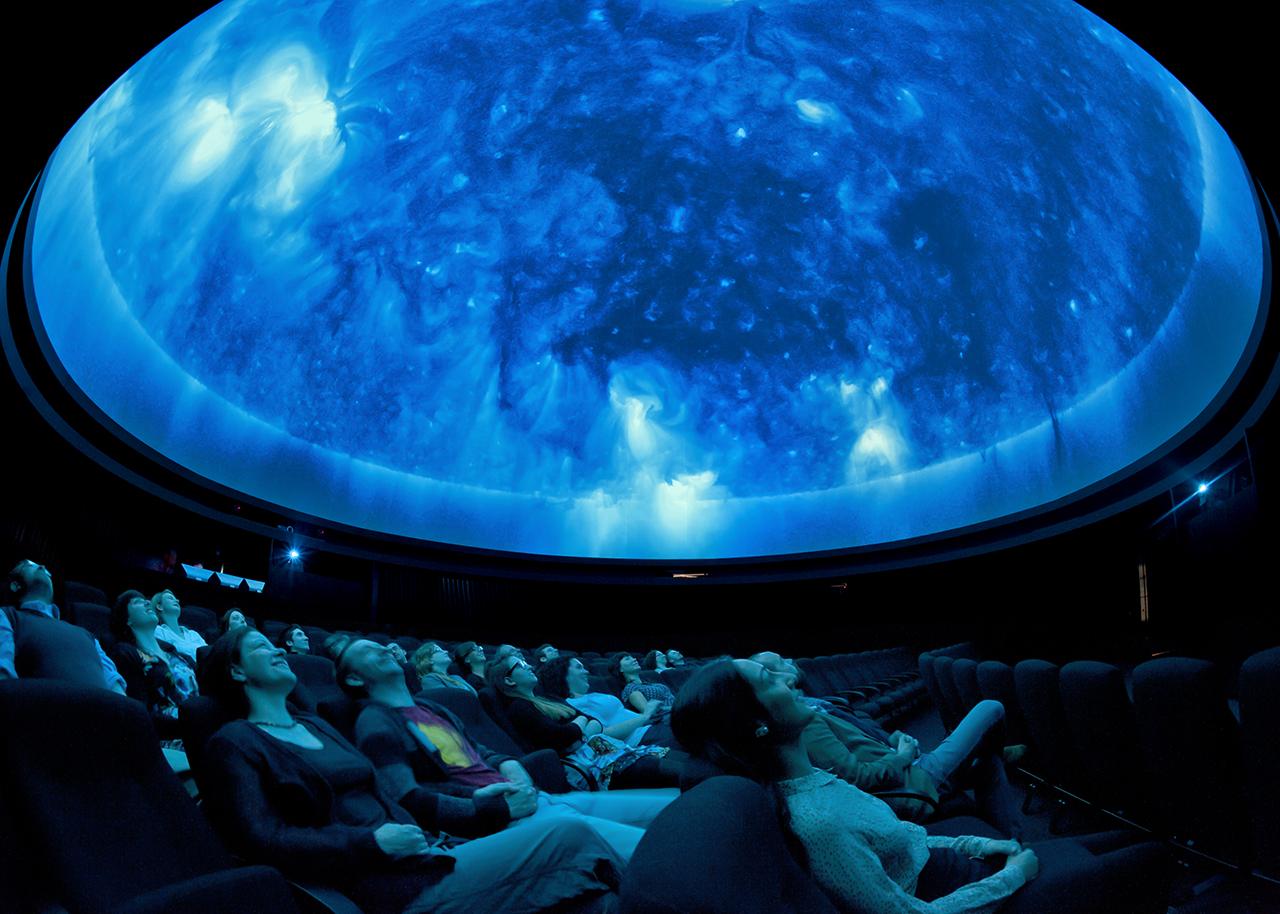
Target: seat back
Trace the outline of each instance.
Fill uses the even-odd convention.
[[[960,702],[961,717],[979,703],[982,699],[977,677],[978,662],[969,658],[957,658],[952,666],[952,676]]]
[[[69,605],[68,621],[89,631],[109,651],[108,644],[114,644],[115,639],[111,632],[110,625],[111,610],[108,605],[83,602],[76,602]]]
[[[1242,664],[1239,676],[1239,707],[1246,781],[1256,866],[1272,878],[1280,878],[1280,779],[1276,776],[1280,768],[1280,646],[1253,655]]]
[[[934,655],[934,674],[939,693],[942,699],[941,718],[948,733],[954,730],[962,718],[961,702],[952,671],[956,658],[946,655]]]
[[[1091,661],[1075,661],[1062,667],[1059,674],[1059,690],[1066,722],[1076,758],[1090,797],[1115,811],[1137,813],[1145,806],[1148,780],[1143,771],[1135,716],[1125,685],[1123,672],[1113,665]]]
[[[1167,825],[1177,836],[1193,840],[1203,849],[1242,864],[1248,860],[1249,836],[1243,801],[1243,776],[1239,728],[1231,713],[1217,668],[1210,661],[1168,656],[1143,663],[1133,671],[1133,701],[1142,753],[1151,776],[1154,803]]]
[[[219,618],[212,610],[196,605],[183,605],[180,620],[181,624],[201,634],[209,644],[213,643],[219,635]]]
[[[977,677],[980,695],[984,699],[999,700],[1005,708],[1006,722],[1006,743],[1011,744],[1027,744],[1029,740],[1026,724],[1018,700],[1014,683],[1013,667],[1000,661],[982,661],[977,668]]]
[[[285,659],[298,680],[299,688],[295,689],[293,696],[296,703],[305,710],[315,713],[320,702],[346,695],[337,684],[335,667],[332,661],[325,657],[307,654],[288,654]]]
[[[1075,761],[1072,743],[1068,733],[1059,690],[1059,666],[1039,658],[1020,661],[1014,668],[1014,682],[1019,705],[1026,723],[1029,738],[1034,749],[1038,772],[1051,781],[1063,786],[1074,786],[1080,781],[1079,768]]]
[[[85,602],[108,606],[109,600],[105,591],[95,586],[80,582],[68,580],[63,584],[63,601],[67,604],[78,602]]]
[[[0,683],[0,764],[4,785],[3,811],[6,854],[22,854],[21,865],[34,895],[74,911],[107,912],[147,892],[232,866],[231,860],[166,761],[149,716],[142,704],[108,691],[49,680],[13,680]]]
[[[464,689],[433,688],[421,690],[419,696],[446,708],[455,714],[463,725],[468,737],[494,751],[519,758],[525,752],[509,734],[490,718],[477,696]]]
[[[708,779],[675,799],[648,827],[624,874],[620,895],[620,914],[817,914],[832,914],[836,909],[788,851],[772,798],[761,786],[745,778],[720,776]]]
[[[485,713],[493,723],[505,733],[511,742],[518,747],[518,752],[512,754],[521,755],[526,754],[537,748],[528,744],[521,736],[507,714],[501,701],[492,689],[485,688],[478,691],[479,702]]]

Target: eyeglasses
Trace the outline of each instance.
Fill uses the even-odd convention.
[[[506,671],[506,675],[509,676],[513,673],[515,669],[519,667],[530,668],[528,663],[521,659],[517,659]]]

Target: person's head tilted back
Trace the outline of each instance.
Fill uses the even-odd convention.
[[[711,762],[727,772],[765,782],[777,779],[782,775],[779,747],[794,742],[814,713],[799,703],[782,676],[771,673],[758,663],[746,660],[724,660],[711,663],[699,669],[681,688],[672,711],[671,726],[676,738],[689,752]]]
[[[32,600],[52,601],[53,588],[51,575],[46,567],[29,559],[24,559],[16,564],[9,573],[6,583],[6,601],[16,605]]]
[[[285,660],[285,652],[272,644],[266,636],[247,626],[238,626],[225,633],[214,642],[200,667],[199,682],[201,694],[213,697],[229,712],[239,717],[246,716],[249,706],[248,694],[252,691],[290,693],[296,684],[296,677]]]

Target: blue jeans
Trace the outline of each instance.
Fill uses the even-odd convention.
[[[957,774],[972,775],[959,780],[967,780],[974,787],[980,807],[994,826],[1012,837],[1018,837],[1021,829],[1014,798],[1001,758],[1005,712],[1000,701],[984,700],[973,707],[951,734],[934,751],[920,755],[912,764],[931,776],[940,786],[951,782]]]

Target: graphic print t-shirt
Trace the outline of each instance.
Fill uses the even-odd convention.
[[[416,736],[438,752],[450,779],[478,788],[508,780],[498,772],[483,762],[475,748],[449,721],[417,705],[399,710]]]

